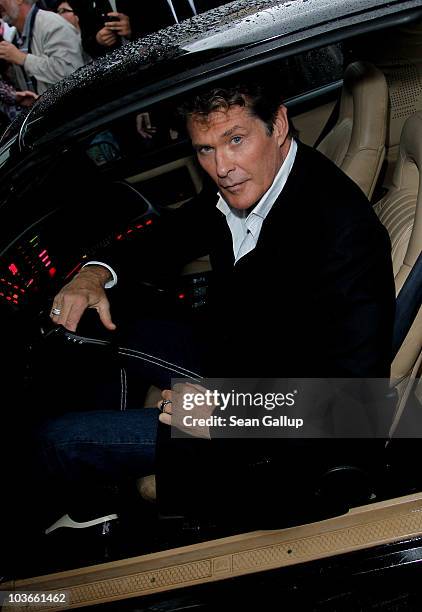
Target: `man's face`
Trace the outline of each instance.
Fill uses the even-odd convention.
[[[269,188],[288,152],[291,140],[287,137],[288,127],[286,107],[280,106],[272,134],[268,134],[266,123],[252,115],[248,108],[235,105],[225,110],[212,112],[205,118],[195,115],[188,119],[187,127],[200,164],[218,186],[222,196],[231,207],[241,210],[245,210],[255,205]]]
[[[15,25],[16,22],[19,16],[20,8],[17,0],[0,0],[0,13],[1,17],[7,24],[11,25]]]

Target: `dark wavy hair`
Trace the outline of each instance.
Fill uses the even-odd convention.
[[[266,124],[267,132],[270,136],[273,131],[278,109],[283,102],[283,96],[275,85],[266,81],[243,80],[233,84],[213,88],[208,90],[202,91],[180,105],[178,109],[178,116],[186,121],[193,116],[206,122],[210,113],[221,110],[226,111],[235,106],[246,107],[252,115],[262,120]],[[295,136],[297,132],[289,120],[289,136]]]

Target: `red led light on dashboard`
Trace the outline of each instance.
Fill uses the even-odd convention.
[[[65,280],[78,271],[82,266],[83,262],[79,262],[65,277]],[[55,275],[56,271],[56,270],[53,266],[49,271],[49,273],[51,277]],[[55,270],[54,271],[54,272],[51,271]]]
[[[56,272],[56,268],[55,267],[51,267],[48,272],[48,273],[51,278],[55,276]]]
[[[18,269],[16,265],[13,263],[11,263],[8,267],[8,268],[13,275],[16,275],[18,273]]]
[[[154,222],[150,219],[146,221],[146,225],[150,225]]]

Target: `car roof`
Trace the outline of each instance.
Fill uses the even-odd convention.
[[[79,126],[85,126],[107,113],[120,112],[131,105],[141,109],[143,100],[150,103],[160,98],[164,91],[169,95],[229,74],[267,60],[274,50],[286,54],[299,45],[317,46],[319,40],[333,42],[332,34],[344,36],[347,29],[353,30],[354,34],[385,25],[413,19],[417,8],[422,13],[421,0],[289,0],[237,0],[137,40],[85,66],[47,91],[27,114],[22,114],[12,125],[8,137],[26,130],[29,124],[38,126],[37,135],[43,134],[43,140],[51,140],[58,131],[77,132]]]

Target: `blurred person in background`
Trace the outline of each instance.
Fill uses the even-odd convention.
[[[82,36],[83,49],[93,58],[100,57],[117,48],[128,41],[141,37],[191,17],[197,14],[226,3],[226,0],[158,0],[145,6],[142,2],[134,0],[73,0],[69,3],[79,17]]]
[[[146,6],[141,1],[127,0],[72,0],[70,4],[75,11],[79,18],[82,37],[82,44],[85,51],[93,58],[100,57],[117,48],[126,42],[135,39],[173,23],[168,12],[167,0],[159,0]]]
[[[5,128],[17,115],[23,107],[29,107],[34,103],[38,96],[33,92],[28,90],[18,91],[14,88],[10,82],[10,66],[6,61],[0,60],[0,130]],[[15,27],[11,27],[0,19],[0,40],[5,40],[10,43],[15,39],[17,32]]]
[[[0,79],[0,102],[6,105],[10,106],[14,105],[15,106],[28,107],[32,105],[39,96],[33,92],[28,90],[20,91],[15,90],[12,86]]]
[[[9,42],[4,41],[0,42],[0,58],[16,66],[15,75],[20,90],[33,90],[39,94],[43,93],[47,88],[69,75],[84,64],[79,35],[76,29],[64,19],[52,12],[39,9],[34,0],[0,0],[0,14],[5,22],[17,28],[20,36],[19,48]]]
[[[70,2],[59,0],[55,5],[55,12],[66,20],[70,24],[75,28],[78,33],[80,40],[82,54],[84,63],[88,63],[92,59],[90,55],[85,51],[82,45],[81,32],[79,18]]]
[[[0,132],[5,129],[8,125],[19,113],[23,107],[30,107],[38,97],[34,92],[26,90],[24,91],[16,91],[13,86],[7,83],[0,77]]]
[[[79,31],[80,31],[79,17],[78,17],[73,9],[69,3],[65,2],[59,1],[56,6],[56,13],[60,15],[74,27]]]

